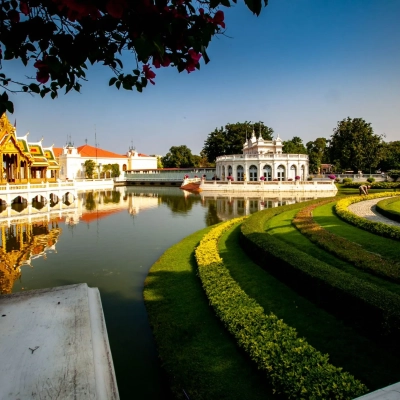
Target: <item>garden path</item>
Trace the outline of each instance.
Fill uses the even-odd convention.
[[[367,200],[359,202],[352,204],[348,207],[349,211],[361,217],[363,217],[374,222],[379,222],[392,225],[399,226],[400,228],[400,223],[387,218],[380,214],[376,210],[376,204],[385,198],[379,198],[377,199]]]

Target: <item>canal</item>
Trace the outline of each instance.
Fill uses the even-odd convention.
[[[168,399],[168,391],[163,382],[163,378],[147,317],[142,294],[144,281],[150,268],[166,249],[186,236],[200,229],[227,219],[252,213],[262,209],[307,200],[302,198],[264,198],[257,194],[242,194],[238,196],[193,194],[174,188],[154,188],[119,187],[114,190],[82,192],[73,203],[64,205],[53,213],[41,212],[42,204],[34,204],[34,213],[26,216],[23,204],[13,206],[11,219],[4,205],[0,210],[1,241],[0,258],[0,294],[86,282],[91,287],[98,287],[100,291],[119,390],[121,399]]]

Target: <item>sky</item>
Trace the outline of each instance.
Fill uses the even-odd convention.
[[[28,140],[34,142],[43,138],[43,146],[63,147],[70,138],[76,147],[87,143],[122,155],[133,145],[140,153],[165,155],[172,146],[187,145],[195,155],[200,153],[209,134],[227,123],[250,121],[262,121],[284,140],[299,136],[305,144],[319,137],[330,138],[338,122],[348,117],[362,118],[371,124],[375,134],[383,135],[386,142],[400,139],[400,0],[269,0],[269,4],[257,18],[245,6],[242,0],[238,0],[238,5],[225,9],[226,34],[214,38],[207,51],[211,61],[206,65],[202,60],[200,71],[179,73],[173,68],[156,69],[155,86],[149,85],[143,93],[120,90],[107,86],[112,73],[107,67],[96,65],[90,68],[80,93],[59,94],[56,100],[23,94],[11,95],[15,110],[9,118],[13,124],[16,119],[18,137],[29,131]],[[26,75],[34,76],[34,69],[24,69],[21,63],[3,63],[3,73],[21,80]],[[136,67],[130,59],[123,59],[125,66],[130,70]]]

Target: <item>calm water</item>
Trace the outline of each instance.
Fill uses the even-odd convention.
[[[236,216],[245,215],[267,208],[304,200],[300,198],[262,198],[250,195],[245,197],[209,196],[194,195],[176,188],[141,188],[123,187],[113,191],[93,191],[79,194],[79,198],[71,204],[55,204],[51,209],[39,203],[35,204],[29,222],[26,208],[20,204],[8,210],[3,206],[0,210],[1,241],[0,258],[0,293],[6,293],[86,282],[91,287],[99,287],[121,399],[167,399],[168,393],[164,386],[142,296],[143,284],[149,269],[165,250],[186,236],[202,228]],[[15,265],[21,266],[20,270],[10,267]]]

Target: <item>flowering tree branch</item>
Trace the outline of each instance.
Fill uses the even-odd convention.
[[[156,76],[155,69],[170,66],[189,73],[200,68],[199,60],[203,57],[206,64],[209,60],[206,50],[213,36],[222,33],[225,28],[224,13],[219,7],[229,7],[234,0],[20,0],[2,0],[0,7],[0,68],[8,61],[18,59],[26,66],[31,65],[36,69],[36,83],[24,83],[15,81],[1,72],[0,83],[5,90],[0,97],[0,115],[5,111],[13,112],[13,105],[6,92],[17,92],[38,93],[42,97],[49,93],[52,98],[56,97],[60,89],[80,91],[81,82],[85,80],[85,71],[88,64],[101,63],[110,68],[114,76],[109,80],[109,85],[128,90],[135,89],[140,92],[150,83],[154,85]],[[128,51],[133,56],[137,67],[128,73],[124,71],[120,56]],[[250,11],[258,15],[263,5],[267,6],[268,0],[244,0]]]

